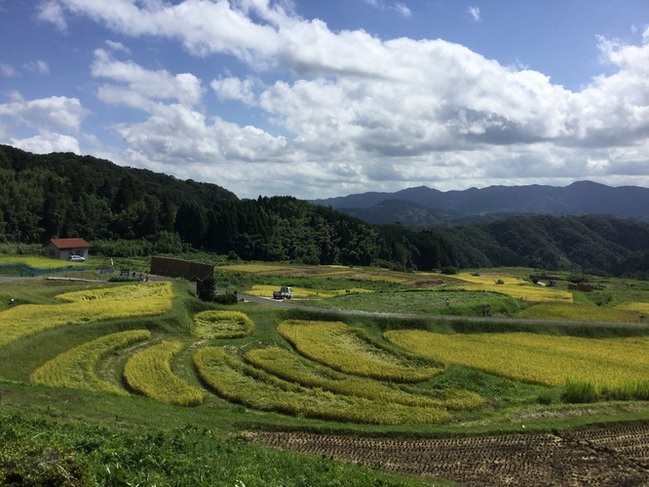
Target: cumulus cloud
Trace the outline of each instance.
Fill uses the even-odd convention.
[[[121,61],[114,59],[111,53],[103,49],[97,49],[94,53],[94,60],[91,66],[91,72],[94,77],[105,79],[123,85],[128,92],[137,94],[143,100],[153,99],[174,100],[187,105],[194,105],[200,98],[202,93],[201,82],[197,77],[189,73],[171,74],[165,70],[148,70],[131,61]],[[104,101],[110,101],[110,94],[115,92],[110,89],[105,89],[103,97]]]
[[[55,152],[72,152],[77,154],[81,153],[78,140],[73,136],[45,131],[43,133],[30,137],[21,139],[13,138],[9,139],[7,143],[11,145],[33,153],[44,154]]]
[[[248,105],[252,105],[256,102],[256,97],[254,89],[255,81],[249,78],[242,80],[235,77],[228,77],[212,81],[210,85],[218,97],[223,100],[233,100],[240,101]]]
[[[536,71],[502,65],[460,45],[442,40],[381,39],[362,30],[333,32],[323,21],[296,17],[291,3],[265,0],[212,1],[192,0],[171,3],[156,1],[53,0],[45,4],[64,22],[63,13],[84,15],[125,36],[156,36],[180,42],[190,54],[210,60],[213,54],[228,54],[249,71],[240,75],[212,75],[209,85],[217,99],[238,102],[259,111],[263,124],[244,126],[198,107],[204,100],[203,81],[194,74],[149,69],[134,61],[116,59],[117,54],[129,54],[122,44],[110,43],[94,52],[91,74],[102,83],[97,92],[101,101],[143,110],[146,116],[138,122],[124,121],[114,126],[128,147],[131,160],[149,168],[174,167],[177,174],[200,179],[218,173],[237,194],[251,196],[261,188],[296,190],[302,196],[323,195],[322,191],[386,190],[415,184],[481,185],[534,178],[541,181],[637,172],[648,174],[642,163],[649,155],[649,29],[645,30],[641,45],[628,45],[612,39],[599,39],[601,58],[613,68],[613,74],[598,77],[578,93],[552,83],[549,77]],[[378,8],[394,8],[407,17],[410,11],[404,3],[367,2]],[[474,6],[466,10],[471,20],[480,21],[480,9]],[[280,79],[259,81],[265,72]],[[35,112],[22,102],[23,114]],[[275,135],[263,126],[278,127]]]
[[[26,100],[18,93],[13,93],[11,101],[0,105],[0,117],[10,117],[23,125],[34,128],[46,130],[63,130],[75,132],[79,130],[82,119],[87,113],[78,99],[60,96],[30,100]]]

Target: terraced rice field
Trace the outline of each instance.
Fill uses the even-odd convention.
[[[402,404],[371,400],[363,397],[336,394],[316,388],[309,388],[269,375],[265,371],[248,366],[233,353],[224,348],[216,347],[203,347],[194,355],[194,365],[200,377],[214,392],[230,401],[263,411],[272,411],[292,415],[347,422],[378,424],[400,424],[437,423],[450,419],[450,415],[445,409],[433,407],[407,406]]]
[[[170,309],[173,293],[170,283],[149,283],[135,286],[129,286],[73,292],[57,296],[65,303],[53,305],[24,304],[7,309],[0,313],[0,348],[13,341],[51,329],[69,325],[82,325],[89,322],[123,318],[161,315]]]
[[[596,384],[610,386],[630,381],[646,379],[649,375],[649,337],[617,338],[604,339],[519,333],[442,334],[419,330],[387,331],[384,336],[389,341],[415,354],[442,362],[459,364],[517,380],[555,386],[562,386],[568,378],[583,380]]]
[[[399,382],[418,382],[426,380],[442,372],[443,368],[416,362],[390,352],[370,340],[361,330],[352,328],[341,322],[327,322],[291,320],[281,323],[278,327],[278,332],[285,338],[303,355],[340,372],[383,380]]]
[[[194,317],[194,325],[193,334],[199,338],[209,340],[213,339],[234,338],[239,338],[247,336],[253,333],[254,329],[254,322],[245,314],[237,311],[215,310],[210,310],[197,313]]]
[[[568,291],[550,287],[539,286],[519,278],[496,275],[481,275],[477,276],[469,273],[458,273],[455,277],[465,282],[449,286],[449,288],[477,291],[488,291],[502,293],[520,299],[531,302],[565,302],[572,303],[573,299],[572,293]]]
[[[124,379],[130,388],[150,398],[172,404],[183,406],[195,406],[203,402],[205,394],[203,389],[190,385],[182,378],[173,372],[170,363],[174,356],[181,352],[184,346],[180,341],[163,341],[139,351],[128,359],[124,369]]]
[[[126,391],[121,387],[98,376],[97,369],[100,361],[126,347],[135,343],[150,339],[152,333],[147,330],[131,330],[118,333],[110,334],[85,343],[66,352],[47,362],[33,372],[29,378],[32,382],[53,387],[62,387],[66,388],[108,392],[125,395]]]

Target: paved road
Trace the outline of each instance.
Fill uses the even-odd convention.
[[[238,293],[239,298],[247,301],[270,306],[298,309],[345,315],[385,317],[388,318],[428,318],[451,321],[469,321],[482,322],[487,321],[495,323],[509,322],[522,324],[555,325],[583,326],[596,327],[608,327],[649,329],[649,323],[619,322],[564,321],[564,320],[536,320],[517,318],[510,318],[501,316],[495,317],[469,316],[426,314],[400,313],[372,312],[353,310],[333,309],[302,305],[297,300],[278,300],[270,298]]]

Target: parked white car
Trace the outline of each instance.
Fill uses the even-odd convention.
[[[73,262],[83,262],[86,260],[85,257],[84,257],[80,255],[70,255],[68,259],[69,260]]]

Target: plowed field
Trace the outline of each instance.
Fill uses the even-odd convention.
[[[649,486],[649,425],[594,427],[555,434],[526,434],[447,439],[429,439],[411,440],[364,438],[305,433],[261,432],[247,433],[251,439],[272,447],[332,458],[343,461],[417,476],[443,478],[468,486],[584,486],[589,485],[617,487]]]

